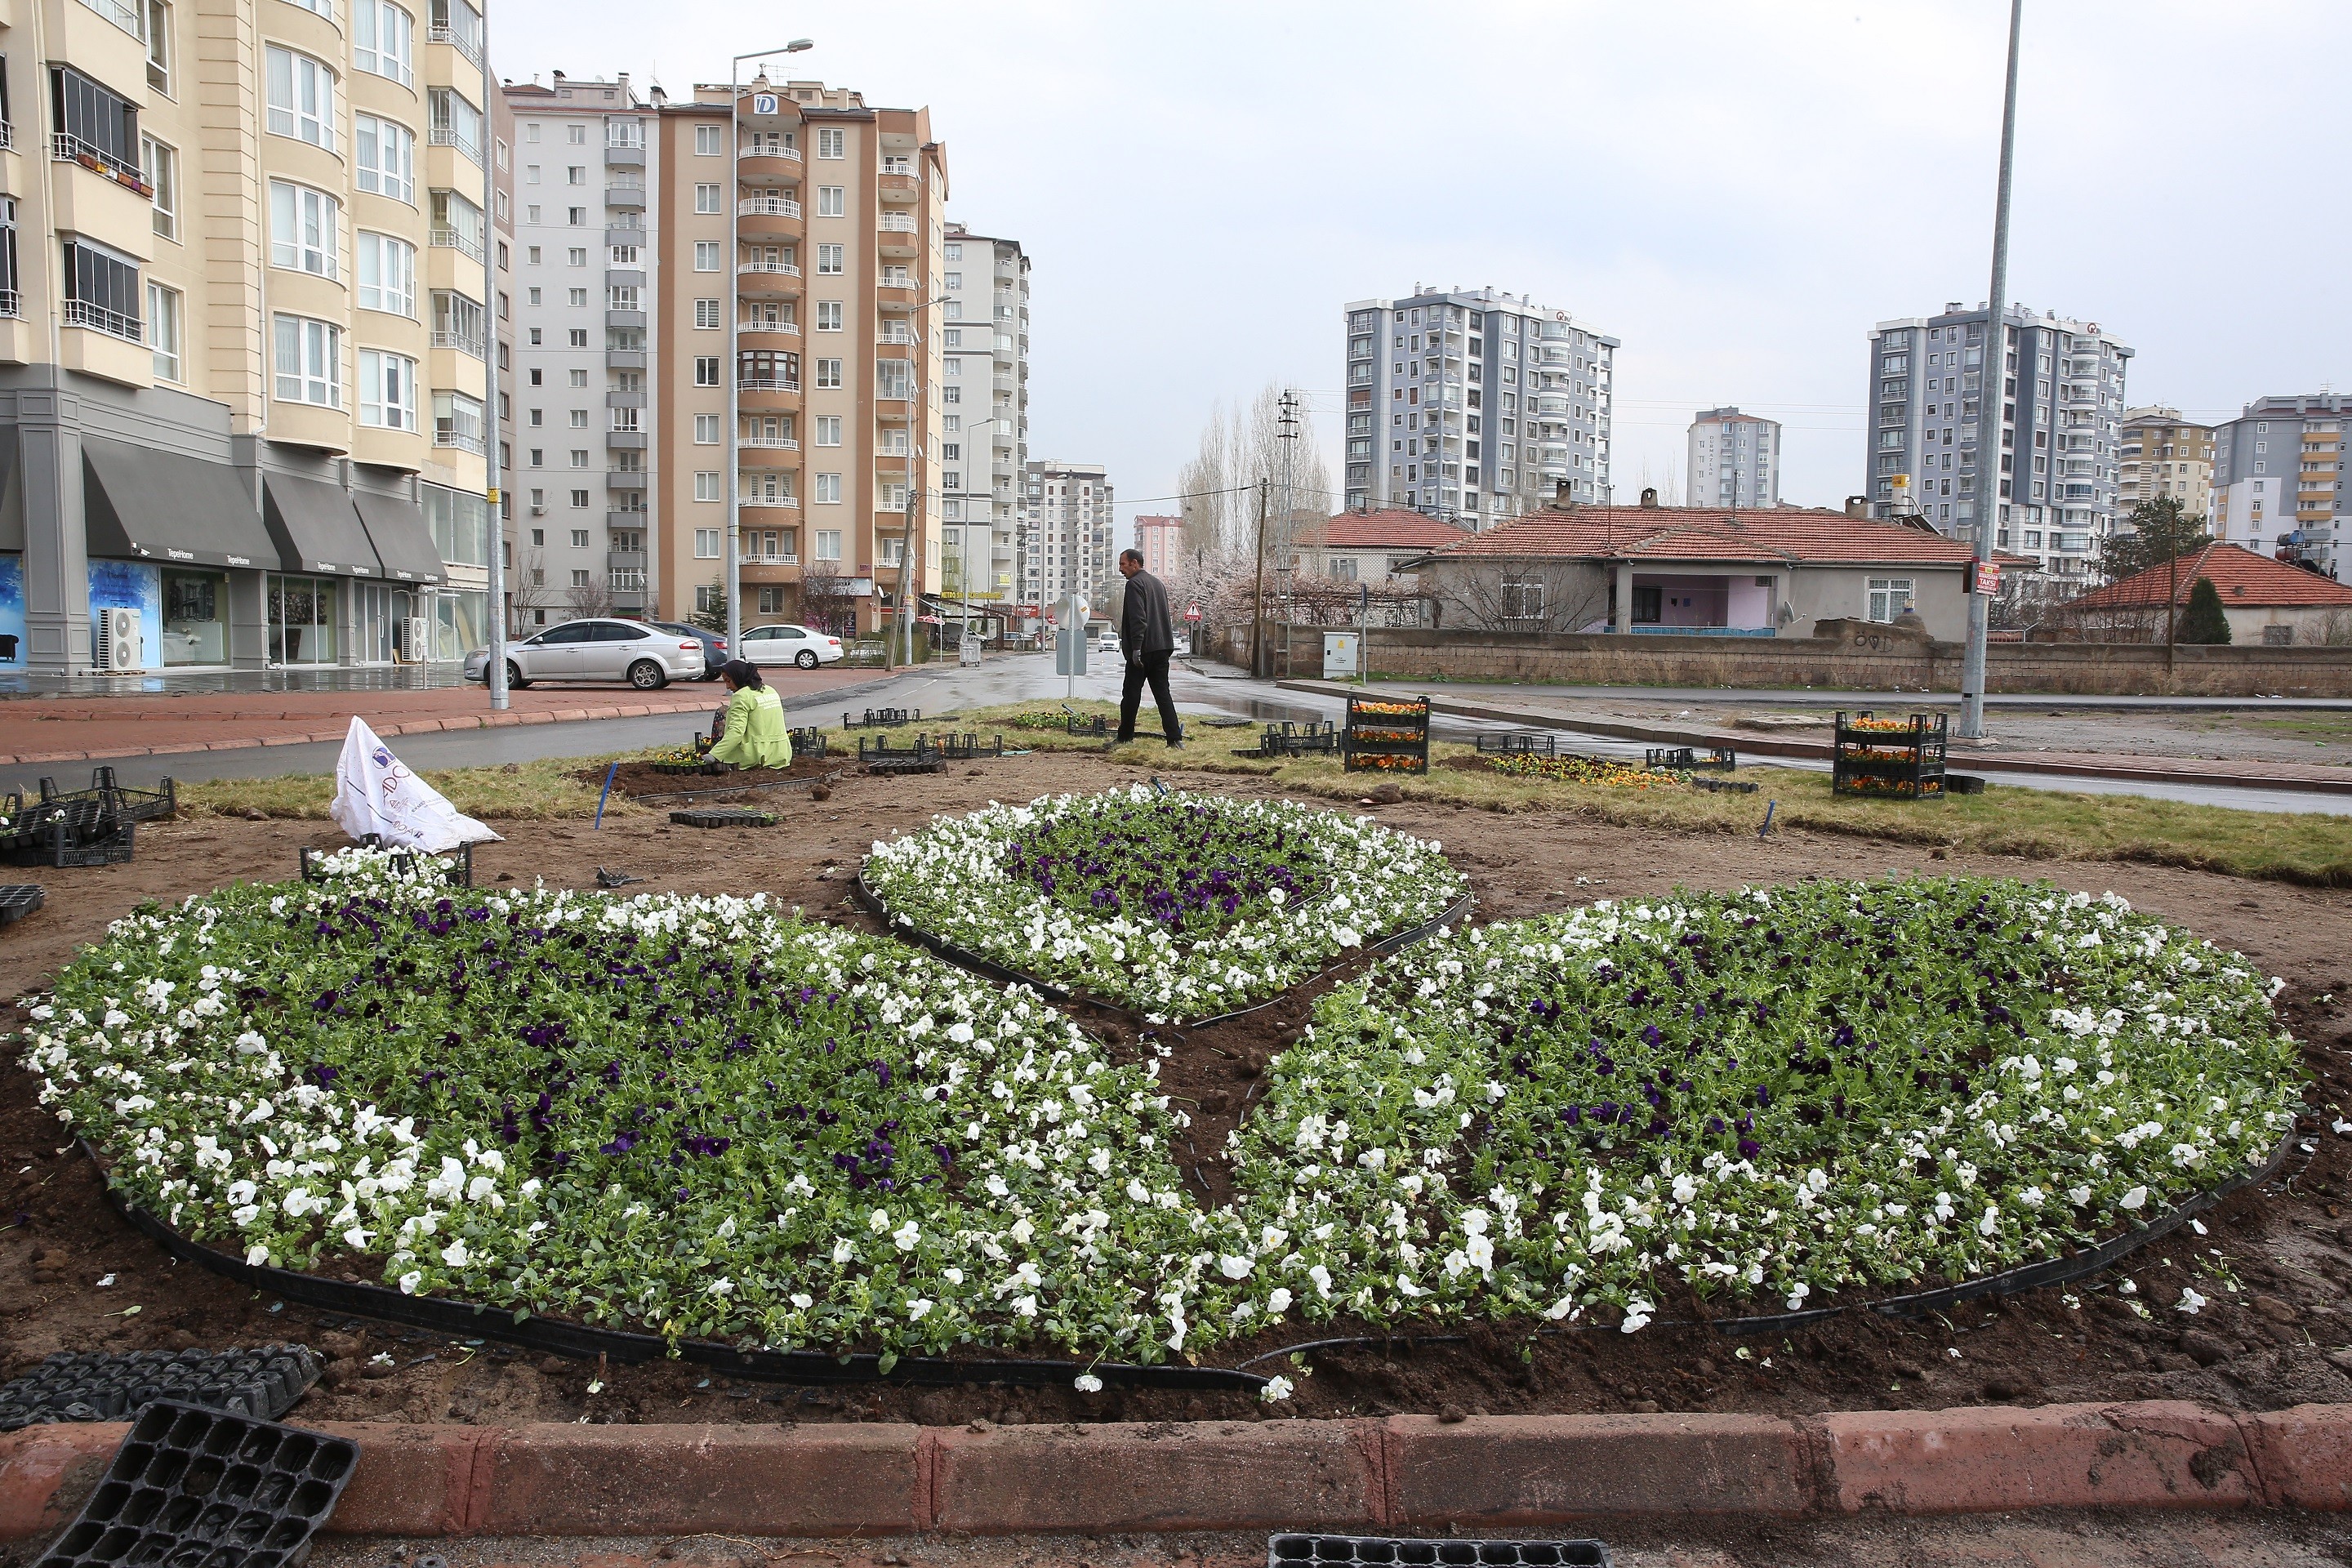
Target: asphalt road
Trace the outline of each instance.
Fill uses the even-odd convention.
[[[998,653],[975,671],[937,665],[786,703],[793,713],[828,720],[843,710],[893,705],[932,714],[1063,695],[1115,700],[1119,694],[1119,665],[1097,658],[1087,675],[1072,679],[1055,674],[1049,655]],[[394,749],[413,768],[437,769],[628,752],[677,742],[698,727],[685,714],[647,718],[582,721],[399,737]],[[2305,792],[2013,773],[1971,769],[2003,785],[2068,792],[2126,794],[2263,811],[2352,815],[2352,796]],[[113,763],[124,784],[152,788],[164,774],[186,782],[331,772],[341,742],[131,757]],[[1174,692],[1184,710],[1270,721],[1340,717],[1344,701],[1284,689],[1248,677],[1179,664],[1173,672]],[[50,763],[0,768],[0,791],[34,788],[39,775],[51,773],[65,784],[83,783],[82,764]],[[1716,702],[1767,697],[1819,706],[1819,696],[1627,689],[1626,695]],[[1577,750],[1592,755],[1640,758],[1643,743],[1558,731]],[[1433,726],[1437,738],[1458,741],[1518,725],[1440,715]],[[1801,759],[1753,758],[1745,765],[1822,770],[1827,764]],[[1157,734],[1157,721],[1147,698],[1138,728],[1145,737]],[[2148,703],[2197,704],[2208,699],[2149,699]],[[2067,698],[2024,699],[2036,706],[2063,704]],[[1918,703],[1918,694],[1885,694],[1885,700]],[[2085,699],[2084,705],[2121,703],[2134,699]],[[2216,705],[2246,705],[2234,700],[2210,700]],[[1544,688],[1547,696],[1571,689]]]

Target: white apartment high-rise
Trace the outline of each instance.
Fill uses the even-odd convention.
[[[943,300],[939,309],[943,396],[952,388],[959,401],[940,410],[942,594],[951,600],[1001,609],[1016,598],[1019,499],[1026,461],[1030,264],[1018,241],[971,234],[962,224],[949,222],[941,248]]]
[[[2265,397],[2246,405],[2240,416],[2217,427],[2213,446],[2214,537],[2283,560],[2305,563],[2340,582],[2352,576],[2352,514],[2347,514],[2345,426],[2352,417],[2352,395],[2323,394]]]
[[[1347,305],[1346,504],[1349,510],[1397,507],[1461,519],[1478,528],[1557,500],[1563,480],[1575,500],[1597,504],[1609,497],[1614,340],[1556,310],[1489,288],[1474,291],[1422,289],[1402,300],[1363,300]]]
[[[517,632],[582,616],[654,613],[658,580],[646,542],[658,525],[648,454],[658,418],[656,347],[647,325],[662,263],[656,213],[658,165],[648,154],[656,107],[637,97],[625,72],[609,80],[569,78],[558,71],[549,85],[507,83],[504,95],[514,120],[512,302],[517,361],[509,381],[513,445],[505,489],[513,499],[507,599]]]
[[[1027,464],[1024,501],[1024,528],[1030,545],[1031,595],[1026,599],[1046,610],[1075,592],[1097,613],[1107,613],[1116,552],[1113,488],[1102,465],[1047,459]]]
[[[1687,433],[1687,499],[1692,507],[1768,508],[1779,505],[1782,449],[1782,428],[1777,421],[1741,414],[1738,407],[1724,407],[1698,414]]]

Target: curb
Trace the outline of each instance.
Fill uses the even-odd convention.
[[[2186,1402],[2156,1402],[1774,1416],[1715,1414],[1385,1418],[945,1428],[891,1424],[795,1426],[535,1425],[511,1428],[383,1424],[327,1425],[362,1446],[358,1470],[329,1527],[336,1534],[428,1536],[718,1534],[814,1537],[918,1532],[1235,1531],[1293,1528],[1392,1531],[1536,1526],[1606,1517],[1926,1515],[2052,1508],[2352,1510],[2352,1405],[2315,1405],[2266,1413],[2225,1413]],[[129,1427],[111,1424],[39,1426],[0,1436],[0,1542],[47,1537],[68,1522]]]

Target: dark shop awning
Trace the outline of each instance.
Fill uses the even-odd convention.
[[[349,493],[334,484],[268,472],[264,477],[264,518],[287,570],[369,578],[382,574],[380,563]]]
[[[82,439],[87,554],[94,558],[135,559],[265,570],[279,569],[279,553],[255,510],[244,479],[227,465],[87,436]]]
[[[445,580],[446,569],[432,541],[429,526],[420,508],[408,500],[360,491],[352,498],[387,580],[426,585],[437,584]]]

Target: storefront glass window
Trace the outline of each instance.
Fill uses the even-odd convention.
[[[269,658],[275,664],[331,664],[336,661],[339,621],[338,584],[333,579],[272,575],[268,580]]]
[[[488,593],[445,590],[436,596],[436,627],[434,658],[440,660],[459,661],[470,651],[488,646]]]
[[[229,663],[227,616],[228,590],[226,574],[167,569],[162,574],[163,627],[162,642],[163,662],[166,666],[221,666]]]

